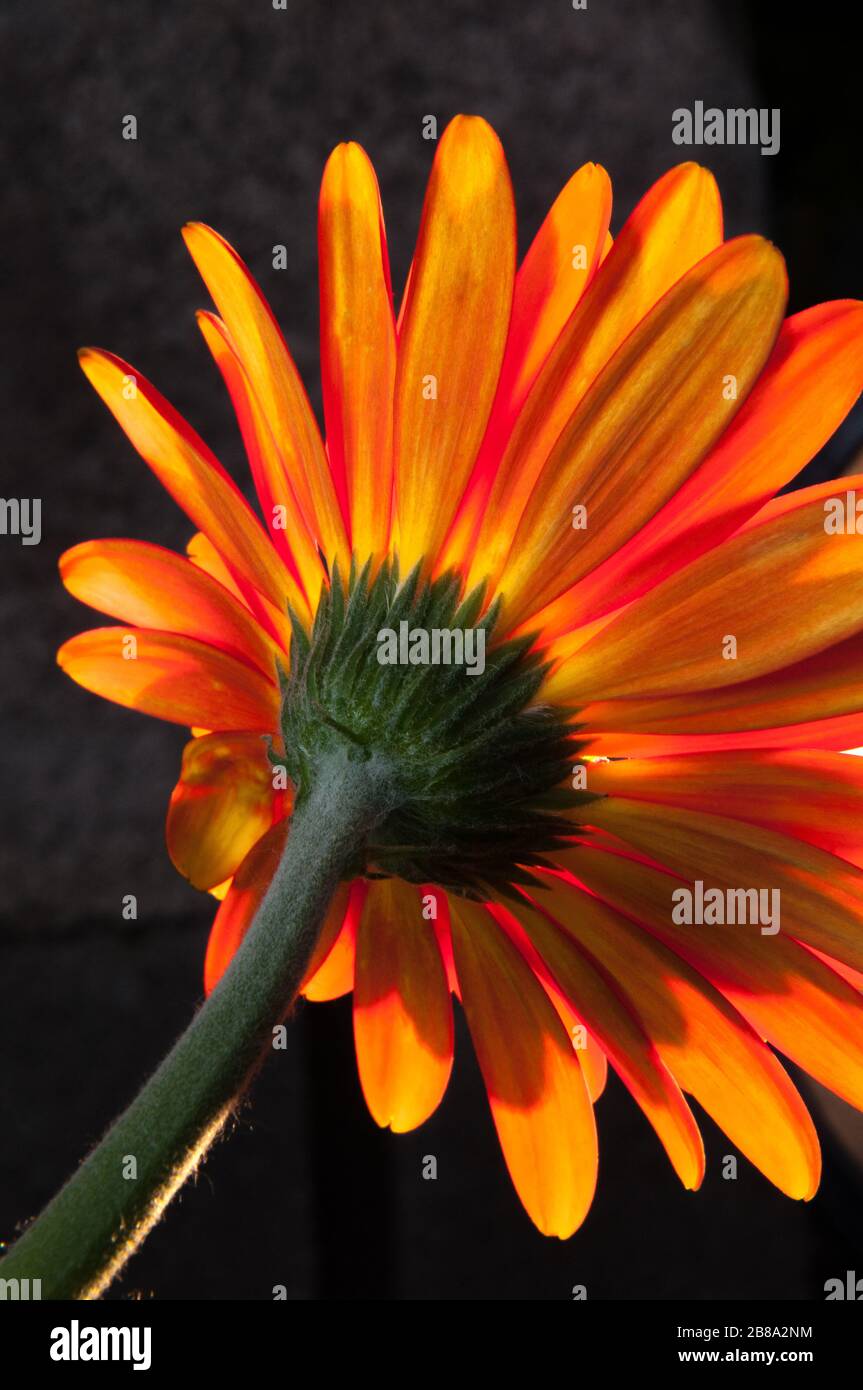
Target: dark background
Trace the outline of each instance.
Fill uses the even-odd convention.
[[[178,236],[185,220],[205,219],[231,239],[264,283],[318,408],[315,222],[319,178],[329,148],[346,137],[362,141],[379,170],[397,287],[407,270],[433,147],[421,138],[422,117],[477,111],[495,124],[511,161],[524,248],[571,170],[588,158],[604,163],[615,181],[615,230],[649,183],[682,157],[709,163],[721,181],[729,232],[766,231],[787,254],[794,308],[863,292],[858,61],[853,6],[713,3],[709,0],[593,0],[579,13],[568,0],[376,0],[376,4],[206,0],[197,3],[6,0],[0,22],[3,176],[0,339],[3,495],[43,498],[43,536],[37,548],[0,536],[2,723],[0,727],[0,1239],[36,1212],[160,1059],[197,1004],[211,903],[176,876],[163,847],[164,809],[176,775],[184,732],[101,702],[68,682],[53,665],[56,646],[92,618],[60,589],[56,557],[81,538],[127,534],[182,549],[192,529],[137,457],[77,370],[74,348],[88,341],[126,355],[189,417],[237,478],[246,478],[240,441],[219,380],[196,330],[191,311],[208,301]],[[220,1144],[110,1296],[269,1299],[278,1283],[294,1298],[566,1299],[577,1282],[595,1299],[823,1298],[823,1280],[863,1266],[859,1182],[827,1134],[825,1186],[808,1207],[782,1199],[742,1158],[737,1183],[720,1178],[729,1143],[705,1120],[709,1173],[700,1195],[683,1193],[641,1114],[614,1080],[598,1108],[602,1158],[597,1201],[583,1229],[566,1244],[541,1239],[522,1212],[503,1168],[476,1065],[462,1030],[451,1089],[434,1120],[410,1137],[377,1132],[360,1101],[348,1004],[299,1008],[288,1051],[273,1055],[231,1140]],[[782,151],[771,159],[750,146],[683,150],[671,144],[672,110],[700,99],[708,105],[780,107]],[[828,476],[850,464],[863,435],[854,416],[807,476]],[[439,1181],[421,1180],[424,1154],[438,1156]],[[121,899],[136,893],[139,921],[122,921]],[[289,246],[288,269],[272,270],[273,244]],[[137,142],[120,138],[124,115],[138,117]]]

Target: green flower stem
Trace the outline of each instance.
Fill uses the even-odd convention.
[[[0,1263],[0,1278],[41,1280],[43,1299],[97,1299],[130,1258],[220,1131],[273,1044],[273,1028],[285,1019],[302,980],[338,881],[348,875],[371,830],[389,810],[390,798],[385,768],[373,759],[360,760],[343,745],[331,743],[309,795],[297,805],[283,858],[252,925],[227,972],[143,1090]],[[137,1177],[124,1178],[130,1156],[137,1161]]]

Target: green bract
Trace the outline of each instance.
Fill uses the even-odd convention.
[[[531,637],[493,643],[500,603],[493,604],[482,617],[483,585],[462,598],[459,577],[448,573],[431,583],[422,579],[419,565],[402,582],[396,562],[386,562],[373,578],[370,562],[360,572],[354,564],[346,586],[337,568],[322,592],[310,635],[294,613],[290,674],[279,671],[282,689],[281,725],[286,753],[270,757],[286,766],[300,806],[322,768],[337,752],[355,762],[365,762],[385,811],[369,843],[358,845],[352,873],[398,876],[416,883],[432,882],[464,895],[483,899],[534,879],[529,867],[545,863],[544,855],[572,834],[572,824],[561,813],[593,798],[570,787],[570,767],[580,748],[567,712],[535,702],[546,666],[532,649]],[[409,624],[413,639],[427,633],[435,641],[412,641],[410,658],[387,665],[380,652],[383,634]],[[442,632],[447,657],[456,645],[451,636],[468,633],[483,652],[482,669],[440,660]]]

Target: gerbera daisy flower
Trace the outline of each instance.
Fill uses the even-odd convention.
[[[106,698],[192,729],[166,822],[170,857],[192,884],[220,898],[206,956],[206,991],[216,991],[269,890],[303,805],[329,806],[329,878],[307,856],[324,926],[308,935],[301,994],[315,1002],[352,993],[359,1078],[374,1120],[401,1132],[423,1123],[443,1097],[453,1061],[453,994],[464,1010],[512,1183],[540,1231],[567,1238],[588,1213],[598,1172],[594,1110],[610,1063],[647,1117],[684,1186],[698,1188],[706,1162],[690,1095],[773,1184],[794,1198],[811,1198],[820,1179],[818,1137],[779,1052],[851,1103],[863,1108],[863,836],[863,766],[840,751],[863,742],[863,565],[856,527],[825,529],[825,503],[863,486],[863,476],[776,496],[829,438],[863,387],[863,304],[839,300],[785,318],[786,274],[780,253],[759,235],[724,240],[720,199],[712,175],[692,163],[673,168],[648,191],[611,243],[609,177],[592,163],[573,174],[517,268],[514,198],[500,141],[481,118],[457,117],[438,143],[405,297],[395,311],[377,181],[363,149],[348,143],[332,153],[322,180],[319,228],[324,443],[293,361],[262,293],[233,248],[205,225],[187,225],[184,238],[217,308],[198,322],[235,406],[260,507],[258,516],[201,439],[142,375],[113,354],[87,349],[80,356],[88,379],[195,528],[185,557],[134,539],[85,542],[62,556],[62,579],[74,596],[117,621],[67,641],[58,660],[74,681]],[[488,658],[472,677],[456,665],[380,663],[380,632],[481,632]],[[740,905],[764,888],[780,893],[781,923],[678,920],[681,890]]]

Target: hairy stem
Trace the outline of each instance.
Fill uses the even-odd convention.
[[[222,980],[139,1095],[0,1263],[0,1279],[40,1280],[43,1299],[97,1299],[127,1262],[216,1137],[273,1044],[273,1028],[284,1019],[296,995],[319,934],[331,897],[369,833],[390,808],[386,770],[372,759],[360,761],[344,746],[331,747],[308,796],[295,810],[285,852],[253,924]],[[128,1159],[135,1159],[135,1178],[123,1176],[133,1168]]]

